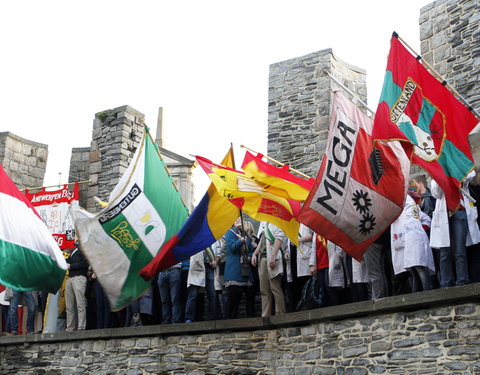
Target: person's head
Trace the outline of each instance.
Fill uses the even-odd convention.
[[[248,221],[244,221],[244,225],[245,231],[251,238],[254,234],[255,230],[253,225],[252,222]]]
[[[241,217],[238,217],[235,222],[234,225],[237,228],[241,227],[242,223]]]
[[[418,193],[423,194],[424,194],[428,185],[425,175],[418,175],[420,176],[416,176],[413,180],[414,181],[416,185],[416,189]]]

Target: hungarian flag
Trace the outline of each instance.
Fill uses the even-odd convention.
[[[210,184],[209,188],[200,202],[195,208],[190,216],[179,232],[170,239],[162,248],[155,258],[145,267],[141,270],[141,276],[146,280],[151,279],[162,270],[167,268],[207,248],[226,233],[233,224],[240,214],[239,208],[234,205],[225,197],[219,194],[213,184]],[[220,164],[233,167],[234,163],[233,149],[232,146]]]
[[[411,157],[411,161],[425,169],[444,191],[448,209],[452,212],[458,208],[461,196],[460,191],[462,181],[474,167],[472,156],[468,141],[468,135],[478,123],[478,119],[461,103],[457,100],[445,86],[429,73],[425,67],[402,45],[395,33],[391,40],[391,45],[382,93],[375,117],[373,134],[374,140],[400,140],[407,154]]]
[[[119,310],[139,297],[151,287],[151,283],[144,280],[139,274],[140,270],[154,258],[163,244],[176,234],[187,219],[188,212],[163,161],[158,154],[158,149],[146,131],[141,142],[128,168],[110,195],[109,204],[96,215],[87,212],[77,207],[74,211],[74,217],[80,240],[81,248],[89,261],[109,299],[113,311]]]
[[[290,168],[286,165],[279,168],[263,161],[263,155],[259,153],[255,156],[247,151],[242,164],[242,168],[246,176],[253,180],[265,189],[275,195],[292,200],[305,201],[314,183],[314,178],[306,179],[296,176],[289,172]]]
[[[54,293],[60,288],[66,272],[67,266],[60,249],[45,224],[27,198],[19,190],[5,172],[2,166],[0,166],[0,282],[6,286],[16,290],[41,290]]]
[[[203,157],[197,156],[196,159],[199,164],[211,179],[218,192],[252,218],[256,220],[269,222],[279,227],[290,239],[293,243],[298,244],[298,239],[299,223],[296,218],[300,209],[300,201],[290,200],[273,194],[240,171],[221,165],[215,164]]]
[[[398,142],[378,143],[374,147],[372,135],[372,120],[338,92],[336,91],[330,125],[326,150],[314,185],[309,196],[303,205],[298,219],[319,234],[342,248],[356,260],[361,261],[363,254],[368,248],[402,212],[407,187],[410,163]]]

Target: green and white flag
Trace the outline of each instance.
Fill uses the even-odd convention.
[[[182,200],[166,167],[149,135],[145,132],[140,145],[125,173],[110,195],[109,204],[95,216],[78,207],[74,207],[73,213],[82,248],[109,299],[113,311],[119,310],[138,298],[151,287],[151,283],[146,281],[139,275],[139,271],[152,260],[163,244],[171,238],[181,227],[187,219],[188,211]]]

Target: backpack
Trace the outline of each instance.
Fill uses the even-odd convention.
[[[296,307],[295,311],[299,311],[311,309],[320,307],[324,306],[325,302],[325,292],[324,287],[319,288],[318,295],[315,292],[315,286],[317,277],[318,276],[314,275],[306,281],[303,287],[300,299]]]

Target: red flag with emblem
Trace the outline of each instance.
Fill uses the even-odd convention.
[[[456,210],[460,203],[460,190],[462,181],[474,167],[473,159],[468,141],[468,135],[479,122],[472,112],[455,98],[449,90],[429,72],[403,45],[395,33],[391,40],[391,45],[382,93],[375,117],[373,133],[374,140],[400,140],[404,149],[411,158],[412,163],[420,166],[425,169],[444,191],[448,209],[452,212]]]
[[[373,147],[372,129],[373,121],[338,92],[336,92],[333,107],[326,150],[314,185],[300,212],[299,221],[310,227],[316,232],[342,248],[360,262],[364,252],[402,212],[408,181],[409,161],[398,142],[378,143]]]

